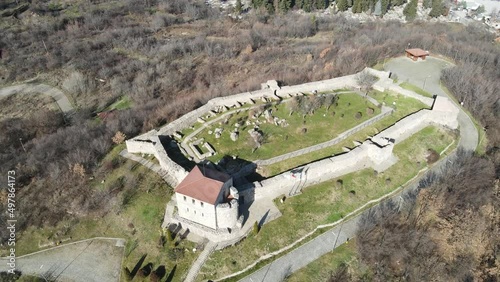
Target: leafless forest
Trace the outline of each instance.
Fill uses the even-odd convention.
[[[498,260],[500,240],[497,235],[500,231],[500,188],[498,178],[495,174],[495,164],[492,159],[473,156],[461,152],[458,159],[440,176],[434,175],[422,181],[420,189],[404,195],[400,200],[387,202],[371,210],[364,216],[357,239],[358,255],[361,262],[369,268],[366,272],[376,281],[498,281],[500,270]],[[356,275],[349,275],[347,268],[341,268],[332,277],[333,281],[364,280]]]
[[[14,16],[0,18],[0,47],[2,53],[0,72],[5,85],[37,76],[66,91],[71,97],[78,110],[69,120],[57,113],[41,111],[25,118],[0,120],[0,173],[13,168],[17,169],[22,226],[53,224],[65,217],[101,214],[107,211],[109,200],[118,195],[110,190],[95,190],[89,186],[88,178],[107,172],[120,163],[102,164],[102,158],[113,147],[112,138],[118,130],[130,137],[161,125],[202,104],[211,98],[259,88],[261,82],[274,78],[288,84],[319,80],[357,72],[386,58],[401,55],[408,43],[454,59],[458,65],[443,74],[443,81],[458,99],[472,101],[466,105],[485,127],[489,138],[488,155],[480,159],[488,169],[488,177],[493,179],[499,175],[499,132],[500,46],[493,43],[494,36],[480,27],[417,22],[405,25],[397,22],[377,22],[361,24],[338,16],[318,17],[311,15],[250,13],[241,20],[234,20],[200,2],[191,0],[110,1],[84,1],[55,6],[44,0],[32,0],[27,12]],[[132,108],[118,111],[103,122],[96,121],[95,114],[123,96],[129,96],[132,101]],[[471,192],[471,196],[463,199],[472,201],[479,194],[453,179],[441,186],[454,185]],[[475,172],[468,162],[464,162],[462,170]],[[135,184],[128,180],[120,188]],[[443,206],[454,205],[449,201],[442,201]],[[19,142],[21,137],[24,142],[26,153]],[[439,192],[431,195],[438,202]],[[483,189],[494,187],[486,183]],[[367,256],[366,262],[374,260]],[[5,238],[5,229],[0,234]]]

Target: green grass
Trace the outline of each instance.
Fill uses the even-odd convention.
[[[406,97],[395,93],[372,91],[369,95],[381,103],[385,102],[387,106],[391,106],[395,108],[395,111],[390,115],[354,134],[345,140],[334,146],[306,154],[267,166],[263,167],[261,174],[267,177],[272,176],[310,162],[320,159],[332,156],[343,152],[342,147],[352,148],[354,145],[353,141],[358,141],[362,142],[370,136],[374,135],[395,123],[397,121],[404,117],[421,109],[428,108],[426,105],[415,99]],[[392,102],[396,102],[396,106],[392,106]]]
[[[448,132],[435,127],[427,127],[408,139],[395,146],[394,152],[400,161],[385,172],[376,174],[372,169],[366,169],[340,177],[343,181],[343,187],[338,187],[335,179],[306,188],[301,195],[288,199],[283,204],[275,199],[275,203],[280,210],[283,216],[263,226],[258,235],[252,234],[236,246],[215,252],[207,262],[202,270],[204,279],[210,279],[224,276],[242,269],[256,260],[263,255],[277,250],[290,244],[313,229],[318,225],[334,222],[372,199],[376,199],[392,191],[414,177],[420,170],[426,166],[426,153],[429,148],[440,152],[453,141],[454,136]],[[351,190],[355,190],[355,195],[351,194]]]
[[[407,82],[402,82],[402,83],[398,85],[403,88],[414,92],[422,96],[432,98],[433,96],[432,94],[414,85]]]
[[[247,120],[256,121],[249,118],[249,111],[242,111],[232,116],[226,125],[221,125],[219,121],[210,125],[195,136],[203,138],[215,148],[218,154],[208,159],[216,161],[226,155],[236,155],[243,159],[249,160],[266,159],[333,139],[339,134],[380,113],[380,109],[357,94],[341,94],[339,98],[337,107],[333,106],[328,110],[324,107],[319,109],[312,115],[306,115],[304,119],[302,113],[295,113],[291,115],[286,102],[271,107],[273,111],[273,115],[288,122],[289,126],[285,127],[278,126],[264,122],[264,117],[258,118],[262,123],[260,128],[267,140],[262,146],[252,153],[254,142],[247,131],[253,126],[243,125],[240,129],[240,138],[234,143],[230,138],[230,132],[235,128],[234,124],[239,121],[243,123]],[[213,134],[209,135],[207,131],[213,131],[219,127],[224,129],[221,138],[217,139]],[[367,107],[373,108],[376,112],[371,115],[366,114]],[[357,112],[361,112],[362,116],[359,120],[354,117]],[[308,133],[302,133],[301,128],[306,128]]]
[[[106,110],[120,110],[127,109],[131,108],[132,104],[132,103],[131,99],[127,96],[122,96],[121,98],[109,106]]]
[[[171,187],[165,184],[162,178],[138,163],[123,158],[118,155],[125,145],[118,145],[105,157],[102,163],[116,159],[120,162],[119,166],[110,172],[101,174],[97,173],[96,178],[88,189],[109,190],[113,182],[131,176],[136,180],[136,184],[129,188],[117,194],[109,203],[111,207],[109,212],[104,215],[91,215],[78,219],[69,219],[61,221],[57,226],[48,226],[41,228],[30,227],[24,232],[18,235],[17,256],[41,250],[37,244],[71,238],[66,243],[94,237],[115,237],[127,239],[126,252],[122,267],[133,268],[143,254],[148,254],[143,265],[151,262],[156,267],[164,265],[168,274],[176,265],[173,281],[180,281],[200,252],[193,253],[192,249],[197,245],[186,240],[181,241],[177,238],[178,248],[182,250],[183,256],[176,259],[169,258],[168,252],[173,247],[166,245],[160,248],[157,244],[162,231],[160,226],[162,222],[166,204],[173,192]],[[130,198],[126,205],[122,205],[123,198],[127,192]],[[128,226],[133,223],[133,228]],[[143,281],[149,281],[148,277]]]

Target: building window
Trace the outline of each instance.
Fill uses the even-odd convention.
[[[186,211],[189,212],[189,208],[186,208]]]
[[[201,203],[201,207],[205,206],[204,205],[204,203],[203,202],[199,202]]]
[[[204,214],[202,212],[202,217],[204,217]]]
[[[195,204],[195,200],[193,198],[192,200],[192,204]]]
[[[188,200],[187,199],[185,195],[183,198],[184,198],[184,201]]]
[[[194,214],[196,214],[196,210],[194,210]]]

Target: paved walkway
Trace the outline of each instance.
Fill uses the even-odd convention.
[[[42,84],[21,84],[7,87],[0,89],[0,98],[6,97],[20,92],[27,93],[36,93],[45,94],[53,97],[61,110],[61,111],[67,115],[73,112],[74,109],[69,100],[62,91],[58,89],[48,85]]]
[[[325,254],[331,251],[340,245],[346,242],[356,234],[356,229],[359,217],[356,217],[331,229],[298,248],[292,251],[286,255],[261,268],[257,271],[238,281],[251,282],[273,282],[284,281],[284,278],[315,260]]]
[[[93,238],[77,242],[67,244],[23,256],[17,257],[16,262],[16,269],[23,273],[41,277],[46,279],[50,277],[57,278],[53,281],[91,282],[114,281],[120,282],[121,264],[124,250],[125,240],[118,238]],[[0,272],[7,271],[7,264],[5,258],[0,258]]]
[[[184,282],[194,282],[201,268],[207,259],[217,247],[217,243],[216,243],[209,241],[208,243],[198,257],[189,270],[189,271]]]

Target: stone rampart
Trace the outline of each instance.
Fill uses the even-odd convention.
[[[229,203],[222,203],[217,205],[216,208],[217,222],[218,228],[235,228],[237,223],[238,217],[238,211],[239,207],[238,202],[236,199],[232,199]]]
[[[174,186],[178,184],[187,176],[188,172],[182,167],[170,158],[167,153],[159,138],[159,135],[155,135],[151,137],[151,141],[154,143],[154,150],[155,150],[154,154],[156,158],[159,162],[161,167],[170,175],[175,179],[177,183],[170,184]]]

